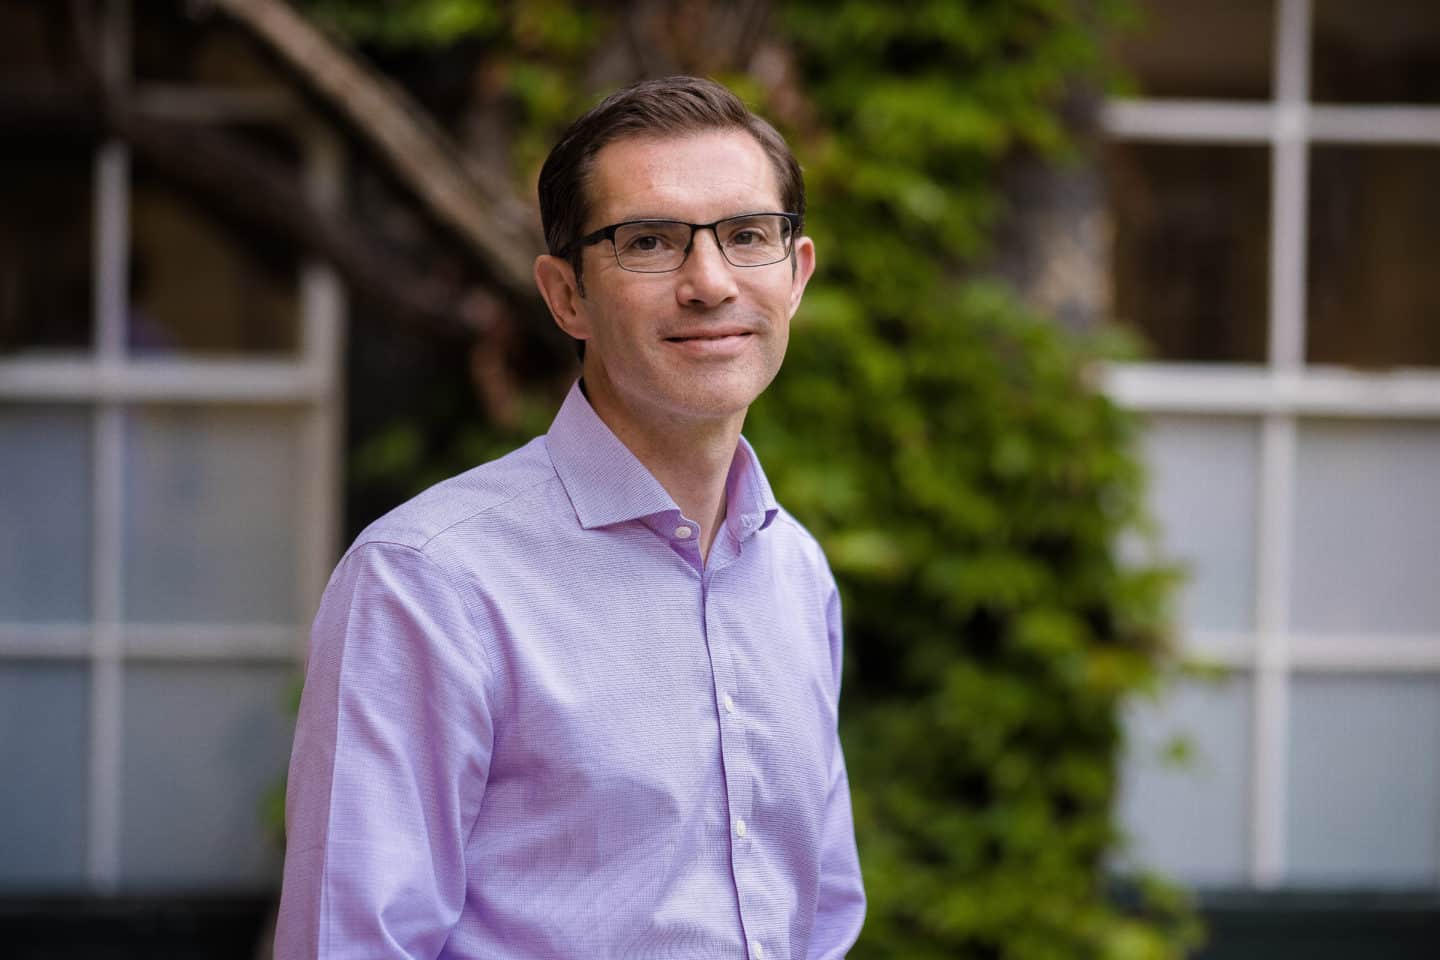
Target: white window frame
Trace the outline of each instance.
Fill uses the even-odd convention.
[[[291,510],[297,538],[295,605],[304,620],[316,606],[334,560],[340,532],[342,383],[339,366],[348,298],[335,270],[322,261],[306,258],[299,267],[300,346],[294,358],[245,359],[179,355],[136,364],[125,353],[130,249],[130,151],[122,142],[100,144],[94,160],[94,342],[90,354],[68,357],[14,357],[0,359],[0,402],[11,404],[69,404],[93,410],[92,614],[90,622],[48,624],[0,623],[0,664],[8,660],[67,660],[88,663],[90,681],[87,876],[92,891],[111,895],[119,889],[124,668],[129,663],[152,661],[296,665],[303,661],[309,623],[229,626],[126,623],[122,616],[125,411],[160,404],[224,410],[259,406],[288,409],[297,415],[302,485]],[[169,119],[203,122],[244,120],[272,122],[294,134],[301,147],[305,195],[321,209],[336,210],[344,197],[343,147],[332,131],[315,121],[298,117],[291,104],[229,90],[145,85],[131,91],[134,108]],[[108,0],[102,26],[102,59],[108,83],[131,86],[129,0]]]
[[[1261,423],[1254,632],[1240,635],[1186,629],[1182,642],[1186,652],[1254,676],[1248,879],[1258,889],[1274,888],[1284,883],[1290,683],[1294,673],[1440,673],[1440,635],[1308,636],[1291,631],[1289,607],[1298,421],[1313,416],[1440,422],[1440,371],[1417,369],[1373,374],[1305,363],[1307,206],[1310,147],[1318,143],[1440,147],[1440,108],[1391,105],[1338,106],[1310,103],[1312,0],[1275,0],[1274,97],[1264,104],[1174,99],[1121,99],[1109,101],[1102,110],[1103,129],[1113,141],[1268,145],[1272,152],[1272,193],[1268,363],[1261,365],[1214,365],[1154,363],[1115,365],[1106,372],[1106,391],[1122,406],[1145,414],[1246,415]]]

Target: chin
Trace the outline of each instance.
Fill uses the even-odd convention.
[[[708,389],[703,385],[698,385],[693,389],[671,393],[665,397],[665,404],[677,418],[689,420],[712,421],[743,417],[760,392],[758,389]]]
[[[695,413],[716,417],[743,415],[774,378],[774,372],[763,374],[758,371],[747,371],[742,374],[724,375],[694,378],[680,390],[671,393],[678,404],[691,408]]]

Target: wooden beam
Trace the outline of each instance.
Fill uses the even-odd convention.
[[[281,0],[210,0],[210,5],[232,18],[282,61],[353,126],[376,150],[402,183],[420,199],[434,218],[455,232],[493,274],[497,284],[523,303],[537,299],[532,277],[533,258],[545,248],[531,212],[510,187],[468,165],[458,147],[403,90]]]

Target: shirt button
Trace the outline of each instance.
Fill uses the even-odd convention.
[[[731,695],[725,693],[723,701],[724,707],[727,712],[731,714],[734,714],[736,710],[736,705]]]
[[[692,536],[693,532],[692,528],[687,525],[678,525],[674,531],[674,536],[678,539],[688,539]]]
[[[735,825],[735,830],[738,836],[742,838],[746,837],[747,833],[747,825],[743,819],[737,819]]]
[[[764,949],[762,944],[757,941],[751,941],[751,953],[756,960],[763,960],[764,955]]]

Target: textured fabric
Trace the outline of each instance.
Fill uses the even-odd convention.
[[[290,773],[287,807],[288,847],[277,937],[277,957],[632,958],[831,958],[843,956],[861,929],[864,907],[844,763],[836,732],[841,656],[840,609],[834,582],[818,545],[775,501],[753,452],[742,438],[727,480],[727,516],[704,565],[698,551],[699,527],[599,419],[576,387],[546,436],[499,460],[441,483],[370,526],[347,552],[330,581],[315,621]]]

